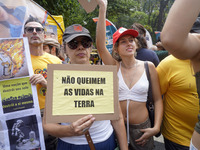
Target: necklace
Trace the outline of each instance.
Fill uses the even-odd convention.
[[[130,69],[138,66],[138,61],[136,59],[135,62],[132,66],[126,67],[122,61],[122,66],[127,69]]]

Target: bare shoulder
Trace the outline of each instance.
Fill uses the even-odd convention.
[[[154,64],[153,63],[149,61],[145,61],[137,60],[139,67],[145,66],[144,65],[144,63],[147,62],[148,64],[149,70],[151,68],[155,68]]]
[[[148,66],[150,70],[155,69],[155,66],[152,62],[148,61]]]
[[[157,73],[155,66],[152,62],[148,61],[148,65],[150,74],[151,75],[155,76]]]

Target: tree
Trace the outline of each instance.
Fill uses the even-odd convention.
[[[161,31],[162,27],[164,23],[168,12],[174,0],[108,0],[107,17],[109,20],[115,24],[117,28],[122,27],[130,28],[133,23],[136,22],[140,23],[145,26],[151,34],[155,43],[155,31]],[[62,15],[64,19],[65,26],[68,26],[72,24],[80,24],[84,26],[90,30],[93,39],[95,39],[96,25],[91,18],[98,17],[98,9],[96,9],[91,13],[87,14],[85,10],[81,7],[78,1],[74,0],[39,0],[35,0],[37,3],[47,10],[50,14],[55,15]]]

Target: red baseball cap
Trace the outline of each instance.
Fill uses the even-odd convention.
[[[134,38],[138,36],[138,32],[135,30],[131,29],[127,29],[123,27],[120,27],[113,35],[113,45],[115,45],[115,44],[119,38],[125,35],[132,35]]]

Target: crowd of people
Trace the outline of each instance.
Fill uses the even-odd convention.
[[[87,115],[71,123],[66,120],[59,124],[43,122],[45,144],[47,150],[65,150],[91,150],[91,144],[87,140],[85,136],[91,136],[92,143],[96,150],[113,150],[118,147],[122,150],[151,150],[155,147],[153,137],[161,131],[164,138],[164,142],[166,150],[196,150],[200,149],[200,115],[199,111],[200,91],[200,35],[200,20],[197,18],[200,11],[200,0],[176,0],[173,5],[169,13],[161,34],[161,38],[156,44],[156,48],[154,49],[147,46],[146,35],[146,31],[142,24],[135,23],[128,29],[121,27],[113,34],[113,50],[111,55],[106,47],[106,24],[107,0],[96,0],[99,7],[99,18],[96,30],[96,43],[97,51],[93,57],[90,56],[93,48],[93,40],[88,29],[79,24],[74,24],[67,27],[63,35],[63,46],[54,38],[46,38],[43,25],[37,18],[31,17],[27,20],[24,26],[24,37],[28,37],[32,64],[34,75],[30,77],[31,84],[37,85],[38,99],[41,112],[41,116],[45,119],[43,115],[45,107],[45,96],[47,84],[47,64],[61,64],[68,63],[68,65],[79,64],[92,65],[91,59],[99,58],[95,60],[96,64],[102,60],[103,65],[117,65],[117,72],[119,88],[119,120],[108,120],[96,121],[94,115]],[[154,125],[152,128],[146,103],[148,99],[149,82],[145,68],[145,63],[148,64],[154,102],[154,108],[155,116]],[[66,62],[66,57],[70,60]]]

